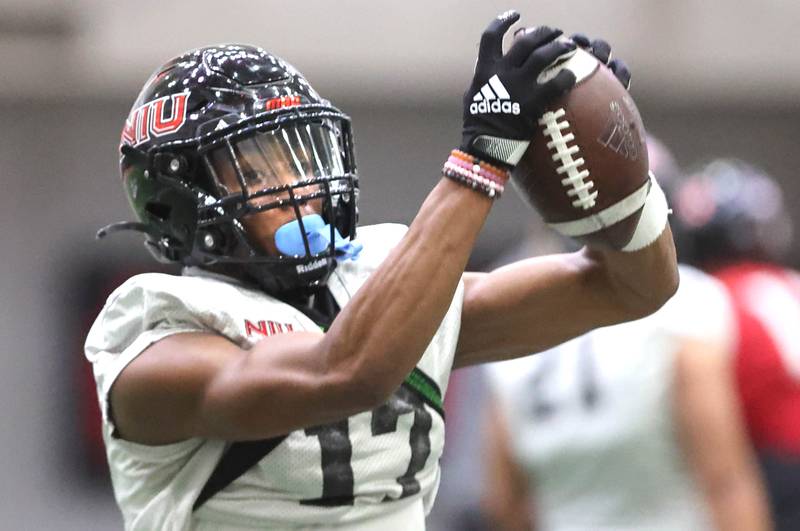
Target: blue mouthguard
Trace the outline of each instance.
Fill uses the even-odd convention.
[[[299,220],[294,220],[281,226],[275,233],[275,243],[278,250],[285,255],[292,256],[302,256],[306,253]],[[316,254],[324,251],[330,246],[330,225],[325,223],[322,217],[317,214],[303,216],[302,220],[311,253]],[[356,260],[363,247],[360,243],[345,238],[334,228],[335,239],[334,244],[337,259],[345,260],[349,259]]]

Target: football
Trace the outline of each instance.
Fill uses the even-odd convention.
[[[635,103],[611,70],[586,51],[578,48],[572,56],[542,72],[538,82],[543,83],[566,67],[576,75],[576,87],[548,107],[538,121],[539,129],[523,157],[512,173],[512,181],[525,200],[537,209],[547,223],[558,232],[583,242],[619,250],[630,241],[636,228],[649,187],[649,169],[644,126]]]

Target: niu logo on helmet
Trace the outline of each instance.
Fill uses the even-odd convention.
[[[157,137],[176,132],[183,126],[186,120],[186,114],[188,93],[182,93],[165,96],[146,103],[132,111],[126,121],[122,134],[121,143],[136,146],[147,141],[152,137]],[[167,100],[171,100],[170,110],[168,115],[165,107]]]

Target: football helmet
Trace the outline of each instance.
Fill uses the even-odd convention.
[[[146,236],[145,245],[158,260],[218,270],[256,282],[270,294],[323,286],[339,259],[355,257],[359,249],[356,243],[358,183],[350,118],[322,98],[296,69],[280,58],[252,45],[228,44],[195,49],[174,58],[156,70],[142,89],[124,125],[120,145],[120,168],[126,194],[139,221],[112,224],[98,231],[98,237],[121,229],[141,230]],[[273,244],[248,229],[248,217],[275,209],[290,217]]]
[[[673,211],[672,226],[680,261],[704,268],[720,266],[728,262],[743,260],[766,261],[780,261],[788,250],[792,240],[792,223],[784,202],[783,193],[775,180],[760,169],[736,159],[716,159],[676,182],[670,195]]]

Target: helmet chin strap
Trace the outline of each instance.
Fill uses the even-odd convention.
[[[285,255],[292,256],[305,255],[306,251],[299,220],[294,220],[281,226],[275,233],[275,243],[278,250]],[[323,252],[330,246],[331,226],[326,224],[321,216],[317,214],[303,216],[302,220],[311,253],[315,254]],[[363,247],[360,243],[344,238],[334,227],[334,246],[338,260],[356,260]]]

